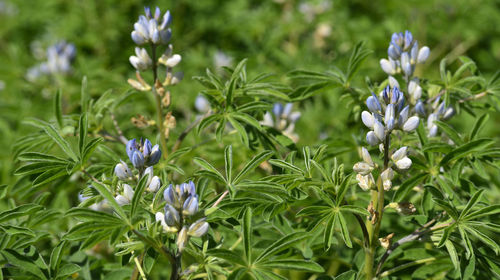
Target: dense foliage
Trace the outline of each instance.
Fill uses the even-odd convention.
[[[498,4],[493,1],[351,1],[344,3],[326,0],[310,1],[277,0],[273,1],[159,1],[158,7],[144,7],[135,1],[0,1],[0,79],[1,107],[0,194],[0,279],[489,279],[500,278],[500,187],[499,100],[500,94]]]

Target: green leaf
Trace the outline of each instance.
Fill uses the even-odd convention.
[[[465,230],[473,235],[484,243],[488,246],[498,255],[500,252],[500,246],[493,240],[485,234],[482,232],[478,230],[473,227],[469,226],[464,226],[464,228]]]
[[[433,198],[434,202],[444,210],[448,213],[447,214],[451,216],[454,220],[458,220],[459,216],[457,211],[455,207],[446,201],[441,199],[435,198]]]
[[[462,218],[462,220],[471,220],[480,218],[486,216],[494,215],[500,213],[500,204],[496,204],[498,205],[493,205],[484,207],[467,215]]]
[[[344,241],[347,247],[352,248],[352,242],[350,238],[350,234],[347,227],[347,224],[344,217],[343,217],[342,213],[337,213],[337,218],[339,223],[341,227],[341,233]]]
[[[59,128],[62,128],[63,126],[62,106],[62,93],[60,89],[59,90],[58,89],[54,98],[54,112]]]
[[[474,193],[474,194],[469,201],[465,207],[460,214],[459,219],[461,219],[467,215],[470,211],[477,203],[481,197],[482,193],[483,193],[484,189],[481,189]]]
[[[247,264],[241,256],[241,255],[229,250],[223,249],[212,249],[207,251],[207,254],[214,257],[223,259],[231,263],[235,263],[243,266],[247,266]]]
[[[194,163],[203,168],[211,173],[212,173],[217,177],[223,182],[227,183],[226,179],[224,177],[218,170],[205,160],[197,157],[193,159],[193,161]]]
[[[50,163],[48,162],[59,163],[66,163],[67,165],[68,161],[65,159],[61,158],[51,155],[42,153],[34,152],[26,152],[19,155],[19,159],[24,160],[22,161],[37,162],[45,162]]]
[[[58,243],[58,244],[52,251],[50,257],[50,264],[51,274],[57,270],[60,264],[62,255],[62,251],[63,251],[67,243],[66,241],[62,241]]]
[[[133,219],[140,203],[143,196],[143,193],[146,187],[149,175],[143,175],[143,176],[138,183],[135,189],[133,199],[132,197],[130,212],[130,220],[134,220]]]
[[[438,247],[442,247],[448,239],[450,235],[456,227],[456,224],[452,224],[444,229],[443,234],[437,246]]]
[[[340,207],[340,211],[345,212],[349,212],[363,216],[368,216],[371,214],[364,208],[359,206],[349,205],[344,205]]]
[[[87,123],[87,117],[86,113],[84,113],[80,116],[79,125],[79,139],[78,144],[79,146],[80,158],[83,158],[84,148],[86,143],[87,133],[88,124]]]
[[[351,178],[353,177],[354,173],[351,173],[343,178],[342,182],[337,192],[337,199],[336,203],[338,207],[342,202],[347,191],[349,186],[350,186]]]
[[[427,173],[420,173],[404,181],[394,194],[393,199],[394,202],[400,202],[404,200],[404,199],[408,194],[412,188],[424,180],[425,180],[428,175]]]
[[[335,225],[336,217],[337,213],[332,213],[326,217],[326,226],[325,226],[323,239],[324,243],[324,249],[325,251],[329,250],[332,242]]]
[[[298,212],[297,211],[296,217],[307,216],[319,216],[327,212],[330,212],[332,208],[327,206],[309,206],[302,209]]]
[[[104,139],[100,137],[92,139],[85,147],[82,156],[82,161],[81,159],[82,165],[86,163],[94,151],[99,145],[103,140]]]
[[[70,217],[74,217],[82,221],[89,221],[104,222],[118,226],[119,225],[123,225],[123,221],[115,216],[111,214],[105,212],[92,210],[87,208],[76,207],[72,208],[65,213],[65,216]]]
[[[471,279],[475,271],[475,257],[472,257],[467,264],[464,270],[462,280],[466,280]]]
[[[245,113],[234,112],[230,114],[230,116],[237,120],[241,121],[251,126],[252,126],[260,131],[262,128],[260,124],[256,119],[249,115]]]
[[[81,109],[82,113],[87,113],[88,111],[88,104],[89,96],[87,88],[87,78],[85,75],[82,80],[81,93]]]
[[[20,254],[16,251],[11,249],[2,249],[0,253],[10,264],[19,268],[26,272],[27,272],[37,277],[37,279],[48,279],[44,273],[32,260],[27,257]]]
[[[113,196],[109,191],[106,186],[101,184],[102,183],[94,182],[93,181],[92,185],[108,202],[110,205],[121,218],[128,224],[130,224],[130,223],[127,218],[127,216],[121,207],[116,201]]]
[[[238,184],[248,173],[252,171],[263,162],[271,157],[273,153],[272,151],[263,151],[251,159],[236,176],[232,181],[234,184]]]
[[[13,209],[5,211],[0,212],[0,223],[4,223],[10,220],[18,218],[24,216],[28,215],[32,215],[37,212],[43,209],[43,207],[39,205],[33,204],[24,204]]]
[[[460,264],[457,253],[455,247],[451,241],[450,240],[446,240],[445,243],[445,245],[450,256],[450,258],[454,266],[455,270],[459,270],[460,268]]]
[[[58,270],[57,277],[67,277],[72,275],[80,271],[81,269],[81,267],[73,263],[69,263],[64,265]]]
[[[225,168],[226,176],[228,184],[231,184],[232,182],[232,173],[233,161],[233,157],[232,146],[230,145],[225,148],[224,152]]]
[[[75,162],[79,159],[71,148],[70,144],[63,138],[61,136],[56,129],[55,129],[53,125],[49,124],[48,124],[43,127],[43,128],[47,135],[52,138],[53,141],[64,151],[67,156],[71,157]]]
[[[282,168],[293,172],[294,173],[303,174],[302,170],[294,165],[283,160],[279,159],[273,159],[269,160],[270,165],[271,164]]]
[[[248,264],[252,264],[251,252],[252,254],[252,229],[251,224],[252,212],[251,208],[248,207],[245,211],[243,215],[242,225],[243,233],[244,250],[246,258]]]
[[[494,140],[490,139],[478,139],[462,145],[449,153],[441,160],[440,165],[443,166],[447,163],[451,161],[459,159],[465,157],[494,143]]]
[[[258,267],[287,270],[293,270],[306,271],[320,273],[324,272],[324,269],[318,264],[312,261],[292,259],[280,259],[278,260],[267,261],[259,263]]]
[[[236,120],[230,116],[227,117],[227,118],[231,124],[236,130],[240,136],[241,140],[245,145],[245,146],[249,147],[249,138],[247,133],[243,126]]]
[[[359,69],[362,63],[362,62],[373,52],[364,48],[364,42],[360,42],[358,43],[357,43],[352,52],[349,60],[347,69],[346,74],[347,78],[347,82],[351,81],[352,79]]]
[[[484,125],[485,125],[489,118],[489,116],[488,114],[484,114],[478,119],[476,121],[470,135],[470,140],[473,140],[477,135]]]
[[[68,175],[66,168],[64,169],[51,169],[44,172],[40,175],[34,180],[33,181],[33,187],[37,187],[45,184],[55,180],[63,176]]]
[[[258,263],[275,254],[289,248],[294,246],[298,243],[310,237],[309,233],[303,232],[295,232],[283,237],[266,248],[257,258],[254,263]]]
[[[454,129],[448,124],[441,121],[437,121],[437,120],[433,122],[457,145],[462,145],[463,143],[463,141],[457,131]]]

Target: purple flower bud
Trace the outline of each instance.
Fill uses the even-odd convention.
[[[151,151],[147,159],[146,165],[151,166],[157,164],[161,158],[161,156],[162,154],[158,144],[156,144],[151,150]]]
[[[151,152],[152,148],[152,146],[151,142],[147,139],[144,142],[143,146],[142,144],[142,151],[145,158],[149,156]]]
[[[385,122],[387,130],[390,131],[394,129],[395,121],[395,111],[394,104],[389,104],[386,109],[385,114]]]
[[[142,169],[144,166],[144,158],[143,154],[139,151],[137,150],[135,150],[132,155],[132,157],[131,161],[134,167],[138,169]]]
[[[375,120],[375,119],[372,114],[366,111],[363,111],[361,115],[361,118],[364,124],[369,128],[373,128],[373,127]]]
[[[168,226],[173,227],[178,225],[180,220],[180,216],[178,211],[171,205],[170,204],[166,204],[165,209],[165,221]]]
[[[368,97],[366,101],[367,106],[370,111],[374,113],[377,113],[381,111],[381,105],[378,99],[372,91],[372,96]]]
[[[189,196],[186,200],[183,205],[183,214],[186,215],[190,216],[196,214],[198,211],[198,197],[195,195],[191,196]]]
[[[415,106],[415,110],[421,117],[425,117],[426,115],[424,105],[422,101],[420,99]]]
[[[281,116],[283,112],[283,108],[284,109],[282,104],[280,103],[275,103],[273,107],[273,110],[272,110],[275,117],[279,119]]]
[[[430,53],[430,50],[426,45],[419,50],[418,55],[417,62],[420,63],[424,63],[427,59],[428,58]]]
[[[129,141],[128,142],[126,146],[127,154],[130,160],[132,161],[133,152],[137,150],[136,143],[136,139],[133,139]]]
[[[413,37],[410,31],[406,30],[405,32],[404,39],[404,49],[408,49],[411,45],[413,40]]]

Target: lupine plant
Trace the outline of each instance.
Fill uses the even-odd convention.
[[[135,78],[129,78],[126,93],[106,92],[98,97],[89,95],[87,78],[83,78],[79,107],[64,103],[62,90],[54,94],[54,117],[50,120],[31,119],[24,122],[35,130],[15,144],[17,183],[0,187],[0,196],[10,207],[0,214],[0,279],[343,279],[492,279],[500,277],[499,215],[500,205],[491,198],[497,193],[500,150],[496,139],[481,137],[481,132],[488,120],[488,114],[479,115],[478,102],[483,98],[499,92],[498,74],[487,80],[479,74],[475,63],[467,57],[459,57],[461,63],[453,73],[444,58],[440,64],[440,77],[417,76],[426,65],[432,49],[418,43],[411,31],[393,34],[387,50],[388,57],[380,60],[380,69],[359,79],[364,60],[375,60],[362,42],[356,45],[346,63],[340,62],[329,71],[293,70],[278,82],[272,75],[247,71],[247,60],[243,59],[234,67],[224,66],[188,81],[202,86],[191,112],[184,112],[173,103],[187,93],[170,93],[171,88],[182,80],[184,74],[174,71],[182,56],[173,52],[172,39],[182,39],[181,35],[172,36],[173,12],[147,8],[133,25],[130,36],[136,47],[129,61],[135,70]],[[350,115],[320,116],[326,127],[330,118],[341,118],[350,128],[348,137],[339,136],[340,131],[312,136],[318,141],[304,145],[308,122],[303,113],[314,103],[323,103],[328,94],[348,106]],[[75,52],[73,45],[59,45],[49,52],[49,65],[58,71],[67,72]],[[461,117],[465,112],[474,117],[474,123],[470,131],[457,131],[448,120]],[[66,205],[51,205],[53,194],[68,197]],[[135,109],[132,124],[119,116]],[[372,77],[386,72],[388,77],[379,81]],[[142,111],[138,110],[142,103],[152,103]]]

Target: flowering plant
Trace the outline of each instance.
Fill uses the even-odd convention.
[[[10,279],[65,279],[69,277],[85,279],[318,279],[485,279],[499,276],[499,205],[487,195],[497,192],[496,185],[487,183],[498,171],[500,149],[494,138],[480,137],[489,115],[476,116],[475,101],[498,89],[497,74],[488,82],[479,74],[473,61],[464,56],[454,74],[444,60],[440,61],[440,80],[432,80],[419,70],[431,56],[431,48],[419,44],[411,32],[393,33],[387,51],[388,58],[379,60],[380,69],[368,76],[384,73],[388,76],[375,82],[357,79],[364,62],[373,59],[363,42],[355,45],[345,66],[340,63],[333,71],[294,70],[278,83],[271,75],[252,72],[247,60],[192,78],[203,87],[189,111],[176,106],[185,93],[176,90],[184,75],[173,70],[182,67],[181,55],[173,53],[173,40],[183,38],[172,31],[175,13],[147,7],[134,25],[130,35],[136,53],[128,58],[136,77],[128,79],[128,91],[122,94],[107,92],[98,97],[90,95],[86,77],[82,83],[80,107],[67,106],[61,91],[54,94],[54,120],[31,119],[26,122],[36,130],[16,146],[18,184],[0,188],[1,198],[10,190],[9,208],[0,214],[0,236],[1,276]],[[352,128],[348,138],[327,132],[312,136],[304,132],[315,123],[305,113],[312,103],[323,105],[325,95],[334,95],[337,102],[347,102],[349,115],[345,120]],[[75,45],[61,43],[48,50],[47,73],[71,73],[70,63],[76,55]],[[471,131],[457,131],[449,120],[461,117],[465,110],[474,113],[474,123]],[[56,209],[48,199],[51,193],[72,197],[75,202]],[[134,116],[131,124],[123,120],[131,111]],[[328,127],[328,116],[318,118]],[[69,185],[78,187],[72,192],[64,188]]]

